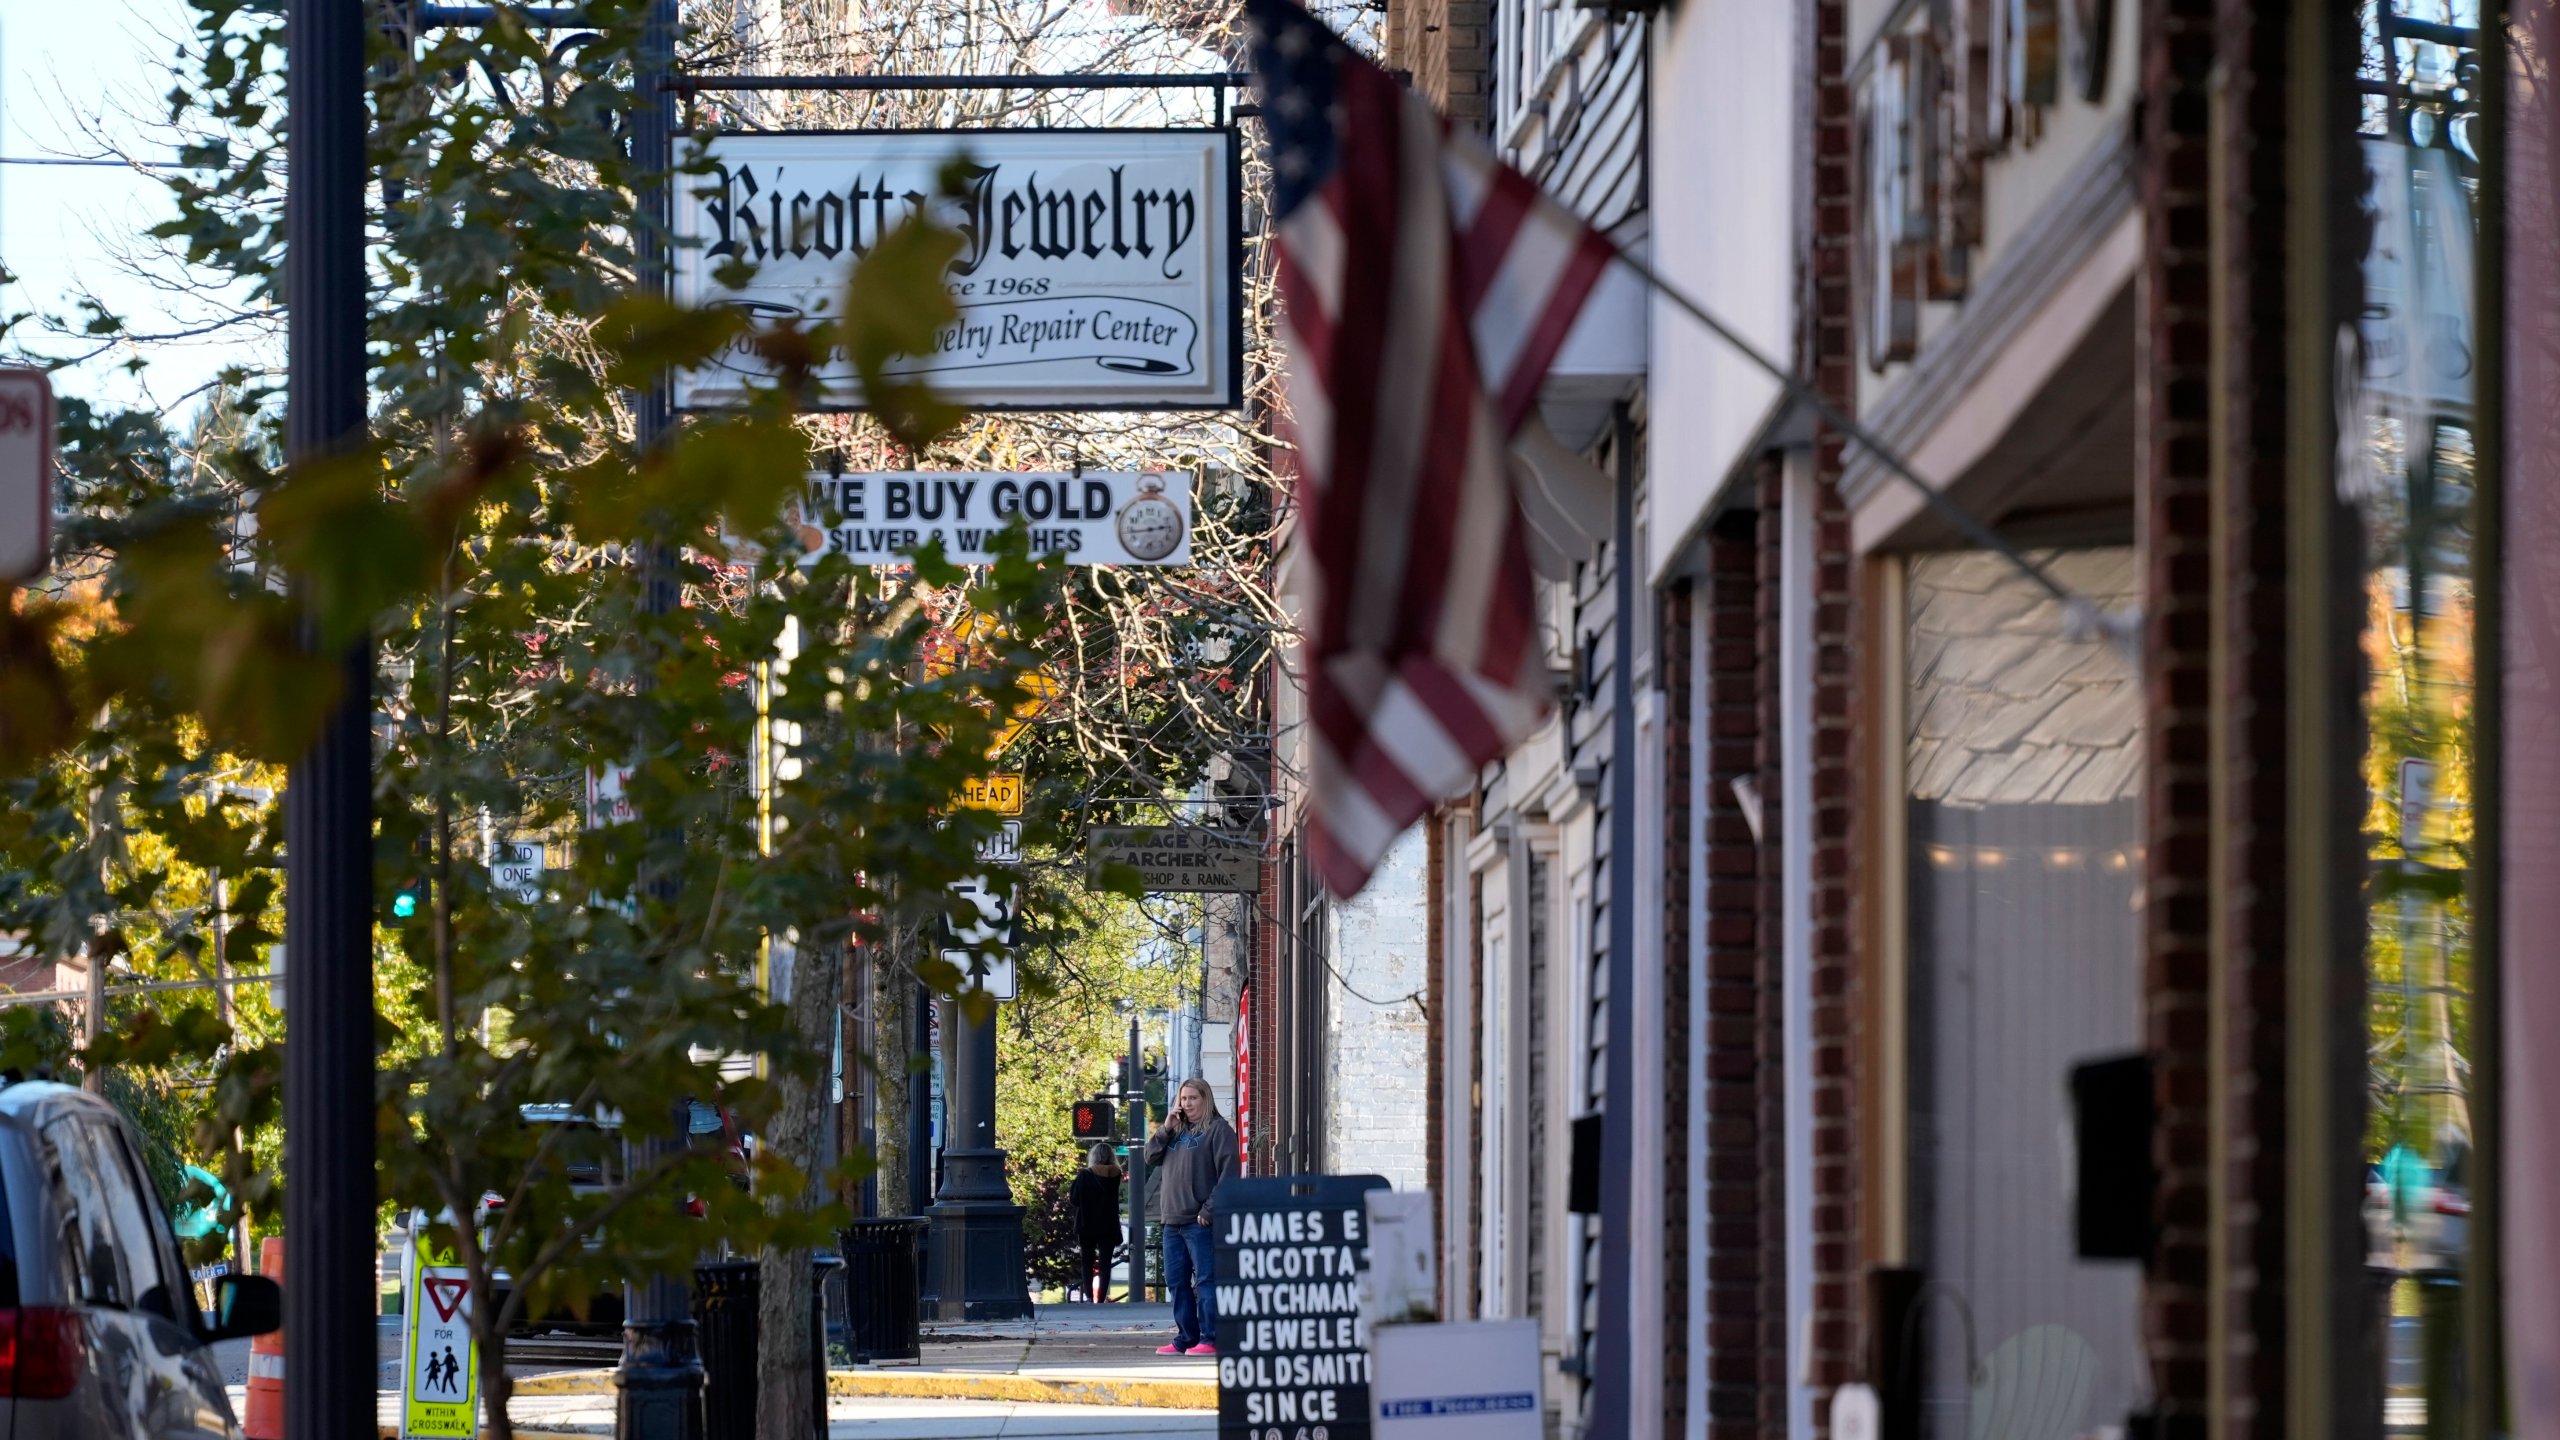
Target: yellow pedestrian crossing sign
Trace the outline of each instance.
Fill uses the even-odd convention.
[[[423,1215],[413,1218],[404,1287],[401,1440],[474,1440],[478,1432],[479,1376],[471,1327],[471,1295],[468,1271],[451,1264],[452,1255],[431,1250],[426,1237],[427,1225]]]

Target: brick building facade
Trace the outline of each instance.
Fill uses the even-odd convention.
[[[1433,819],[1424,840],[1427,1181],[1439,1197],[1445,1316],[1536,1318],[1551,1431],[1562,1436],[1826,1436],[1843,1386],[1872,1391],[1892,1437],[1966,1432],[2217,1437],[2492,1434],[2505,1313],[2544,1314],[2497,1284],[2503,1144],[2495,1015],[2518,953],[2497,902],[2501,809],[2499,725],[2534,724],[2549,687],[2527,654],[2498,650],[2503,521],[2542,513],[2500,489],[2504,415],[2499,343],[2503,252],[2549,199],[2502,190],[2496,155],[2543,164],[2532,129],[2493,130],[2500,95],[2542,114],[2545,57],[2410,0],[2359,7],[2169,0],[2036,6],[1715,0],[1558,10],[1522,0],[1389,0],[1381,33],[1391,66],[1810,387],[1790,393],[1655,295],[1576,334],[1633,326],[1642,363],[1616,368],[1570,346],[1542,412],[1616,487],[1577,569],[1543,589],[1557,716]]]

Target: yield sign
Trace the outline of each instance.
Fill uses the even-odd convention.
[[[422,1282],[427,1296],[439,1319],[445,1322],[452,1322],[468,1297],[469,1281],[463,1278],[425,1277]]]

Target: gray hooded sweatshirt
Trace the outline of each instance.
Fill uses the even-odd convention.
[[[1210,1196],[1218,1183],[1239,1173],[1237,1134],[1223,1116],[1213,1115],[1201,1124],[1169,1135],[1161,1127],[1150,1138],[1145,1152],[1149,1168],[1161,1177],[1159,1216],[1166,1223],[1189,1223],[1209,1211]]]

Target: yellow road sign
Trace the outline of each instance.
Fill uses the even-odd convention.
[[[1019,816],[1024,809],[1025,787],[1023,774],[1013,773],[973,777],[966,782],[960,799],[962,804],[970,808],[990,810],[1005,816]]]
[[[452,1255],[431,1253],[426,1240],[427,1220],[419,1213],[411,1219],[412,1249],[407,1259],[403,1323],[402,1395],[400,1433],[404,1440],[467,1440],[478,1433],[478,1367],[471,1329],[469,1272],[451,1263]]]
[[[1053,671],[1045,667],[1022,675],[1021,684],[1029,696],[1001,719],[986,752],[991,759],[1009,747],[1047,707],[1064,694],[1064,685]],[[1007,634],[990,617],[967,611],[950,620],[951,646],[927,661],[927,674],[937,679],[958,670],[965,659],[988,659],[982,649]]]
[[[991,758],[1002,753],[1045,709],[1063,693],[1063,685],[1046,669],[1026,674],[1022,679],[1022,685],[1030,697],[1015,707],[1001,723],[986,752]]]

